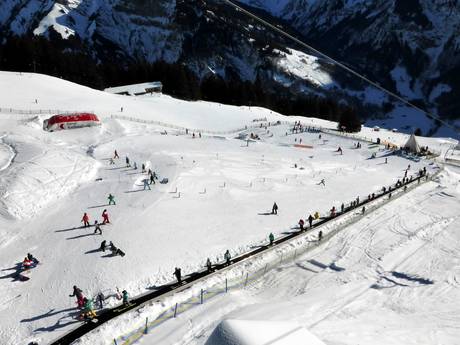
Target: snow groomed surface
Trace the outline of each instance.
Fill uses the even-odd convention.
[[[63,337],[50,344],[53,345],[65,345],[70,344],[79,338],[93,330],[104,323],[122,314],[138,308],[148,302],[170,294],[173,292],[179,292],[188,288],[194,283],[219,272],[219,271],[228,269],[244,260],[249,259],[254,256],[275,248],[276,246],[296,238],[296,237],[304,235],[304,231],[298,231],[286,236],[279,238],[274,241],[273,246],[266,245],[245,254],[232,259],[230,265],[224,263],[213,265],[213,272],[202,271],[190,273],[184,278],[182,283],[172,283],[160,288],[154,292],[135,298],[130,301],[130,306],[122,307],[118,306],[109,310],[105,310],[97,316],[98,322],[96,323],[88,322],[67,334]],[[415,178],[411,181],[400,186],[394,186],[394,189],[378,193],[377,192],[374,199],[366,199],[362,201],[354,206],[347,206],[343,212],[339,212],[334,216],[324,217],[311,226],[305,231],[311,231],[343,215],[359,210],[368,204],[385,197],[396,193],[401,190],[403,190],[409,186],[419,184],[421,180],[429,181],[427,176],[420,176]]]

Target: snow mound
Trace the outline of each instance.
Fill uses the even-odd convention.
[[[323,345],[325,344],[304,328],[294,323],[286,322],[282,322],[243,320],[224,320],[217,326],[207,341],[205,345],[261,345],[265,344],[280,345]]]

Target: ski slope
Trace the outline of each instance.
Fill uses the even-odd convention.
[[[37,341],[41,344],[53,340],[78,324],[75,299],[70,297],[73,285],[79,286],[87,297],[103,292],[107,296],[106,305],[111,306],[121,303],[114,297],[117,287],[133,296],[172,281],[174,267],[181,267],[184,275],[202,268],[207,257],[221,261],[227,248],[233,256],[265,241],[271,231],[277,236],[295,226],[299,220],[316,211],[325,214],[330,208],[369,194],[402,178],[409,163],[412,173],[425,166],[431,174],[438,166],[429,160],[414,161],[391,155],[381,147],[362,142],[362,149],[354,149],[354,140],[333,135],[313,133],[290,134],[290,125],[262,127],[224,136],[208,134],[204,131],[227,131],[254,124],[254,120],[285,121],[285,117],[265,109],[228,106],[203,102],[185,102],[161,95],[150,97],[127,97],[108,94],[47,76],[0,72],[0,108],[37,109],[92,110],[102,118],[102,126],[50,133],[42,131],[43,114],[27,121],[13,114],[0,118],[0,258],[2,264],[0,280],[0,343],[15,344]],[[270,275],[240,299],[238,293],[231,297],[239,301],[233,305],[245,307],[247,301],[254,301],[264,294],[272,301],[287,288],[277,288]],[[121,106],[124,114],[140,119],[162,121],[178,126],[203,129],[202,138],[167,128],[110,118],[111,113],[121,113]],[[88,212],[91,221],[100,220],[103,209],[108,210],[112,224],[103,226],[103,235],[92,234],[94,230],[80,227],[83,213]],[[26,274],[31,279],[25,282],[14,280],[18,265],[29,251],[42,262]],[[142,163],[170,182],[151,186],[152,190],[143,190],[143,181],[147,176],[139,171]],[[126,253],[125,257],[113,257],[98,250],[102,239],[112,242]],[[407,141],[407,135],[363,129],[363,136],[387,135],[393,141]],[[122,329],[109,327],[107,332],[86,344],[105,344]],[[446,150],[457,142],[445,139],[423,139],[431,146]],[[227,300],[217,301],[216,316],[205,327],[212,327],[225,312]],[[310,124],[333,128],[336,124],[316,119],[292,118]],[[352,276],[361,275],[368,262],[363,259]],[[268,215],[275,200],[280,208],[278,216]],[[124,160],[127,155],[139,168],[127,168]],[[108,193],[115,195],[116,205],[107,206]],[[120,156],[112,166],[109,160],[116,148]],[[329,281],[327,286],[334,295],[339,287]],[[251,132],[262,138],[257,141],[246,141]],[[319,338],[326,342],[334,336],[322,333]],[[342,246],[344,242],[330,245],[332,252]],[[452,200],[445,212],[459,205]],[[326,292],[323,303],[334,302]],[[181,342],[173,337],[163,343]],[[382,246],[382,256],[390,248]],[[295,147],[301,141],[306,147]],[[343,155],[335,151],[341,146]],[[324,178],[325,186],[317,185]],[[415,212],[410,218],[419,219]],[[378,158],[369,159],[374,152]]]

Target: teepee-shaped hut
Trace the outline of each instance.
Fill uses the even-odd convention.
[[[416,139],[414,134],[412,134],[404,146],[404,149],[414,153],[420,153],[421,150],[419,145]]]

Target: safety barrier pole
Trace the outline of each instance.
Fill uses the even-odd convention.
[[[147,334],[148,332],[148,317],[146,317],[146,321],[145,326],[144,334]]]
[[[200,300],[200,304],[203,304],[203,289],[201,289]]]
[[[225,282],[225,292],[228,292],[228,282],[226,277]]]
[[[174,318],[176,318],[177,312],[178,303],[175,304],[174,314]]]

